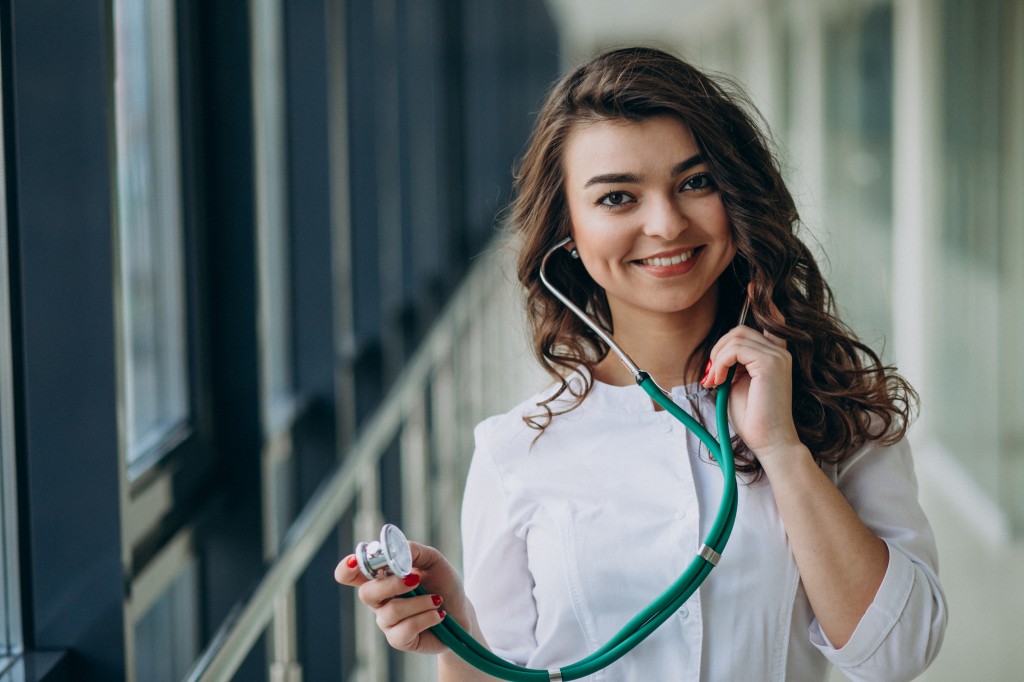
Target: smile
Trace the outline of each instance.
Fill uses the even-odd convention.
[[[680,264],[689,260],[692,258],[697,249],[695,248],[674,254],[670,256],[658,256],[634,261],[642,265],[658,267],[666,267]]]

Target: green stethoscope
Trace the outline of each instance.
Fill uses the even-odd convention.
[[[716,423],[718,433],[727,435],[721,441],[717,440],[695,419],[679,407],[648,373],[638,368],[606,331],[548,281],[544,270],[551,255],[568,244],[570,237],[557,244],[544,255],[539,272],[542,284],[601,338],[631,372],[637,382],[651,398],[700,439],[719,463],[724,479],[724,486],[719,509],[707,537],[681,576],[661,595],[640,612],[603,646],[585,658],[573,664],[554,670],[526,668],[505,661],[479,643],[449,616],[430,630],[450,649],[473,666],[494,677],[515,682],[524,682],[580,679],[607,667],[641,642],[679,609],[704,581],[718,562],[733,528],[737,507],[734,455],[728,435],[728,397],[735,367],[730,368],[727,381],[718,388],[716,400]],[[389,573],[404,577],[412,571],[412,557],[405,535],[394,525],[388,524],[383,527],[379,541],[358,543],[355,553],[360,570],[369,580]],[[743,305],[739,325],[744,323],[749,305],[749,300]],[[428,594],[421,586],[404,596]]]

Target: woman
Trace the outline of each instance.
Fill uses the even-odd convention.
[[[909,449],[904,439],[917,397],[910,386],[836,318],[830,293],[808,249],[795,234],[798,215],[775,160],[744,99],[688,64],[657,50],[634,48],[604,53],[562,79],[548,96],[518,172],[512,220],[521,240],[519,266],[537,356],[556,383],[511,411],[480,424],[462,512],[466,584],[434,549],[413,544],[415,574],[365,582],[349,556],[335,570],[338,582],[356,586],[393,647],[439,654],[440,680],[491,679],[464,664],[427,631],[449,613],[499,655],[530,667],[552,669],[572,663],[596,649],[678,576],[709,528],[723,485],[718,468],[705,448],[652,402],[607,347],[540,284],[538,274],[543,255],[567,236],[566,253],[551,257],[548,276],[607,327],[630,356],[704,423],[713,424],[713,392],[737,366],[730,396],[730,418],[740,479],[737,521],[721,562],[695,596],[647,640],[593,680],[825,680],[831,663],[853,680],[910,680],[927,667],[940,648],[946,620],[933,537],[919,504]],[[430,594],[409,599],[393,599],[421,581]],[[752,311],[746,325],[735,326],[746,298]]]

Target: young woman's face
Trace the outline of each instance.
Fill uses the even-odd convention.
[[[604,121],[577,127],[568,139],[563,158],[564,182],[574,242],[587,271],[606,292],[613,319],[620,320],[634,312],[675,313],[703,308],[713,316],[716,281],[735,255],[728,219],[715,184],[687,126],[674,117],[662,116],[640,122]]]

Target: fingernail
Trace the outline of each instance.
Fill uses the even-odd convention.
[[[707,363],[705,371],[700,383],[703,383],[707,378],[709,374],[710,370],[712,366],[712,361],[709,359],[708,363]]]
[[[433,604],[435,607],[439,607],[442,603],[442,597],[439,595],[432,595],[431,599],[432,599]]]
[[[439,616],[439,620],[443,620],[446,616],[446,611],[442,610],[440,610],[437,612]]]
[[[414,587],[419,584],[420,578],[418,574],[409,574],[403,578],[403,582],[406,586],[410,587]]]
[[[346,565],[350,568],[355,568],[358,563],[356,558],[353,554],[352,556],[348,557],[346,561]]]

